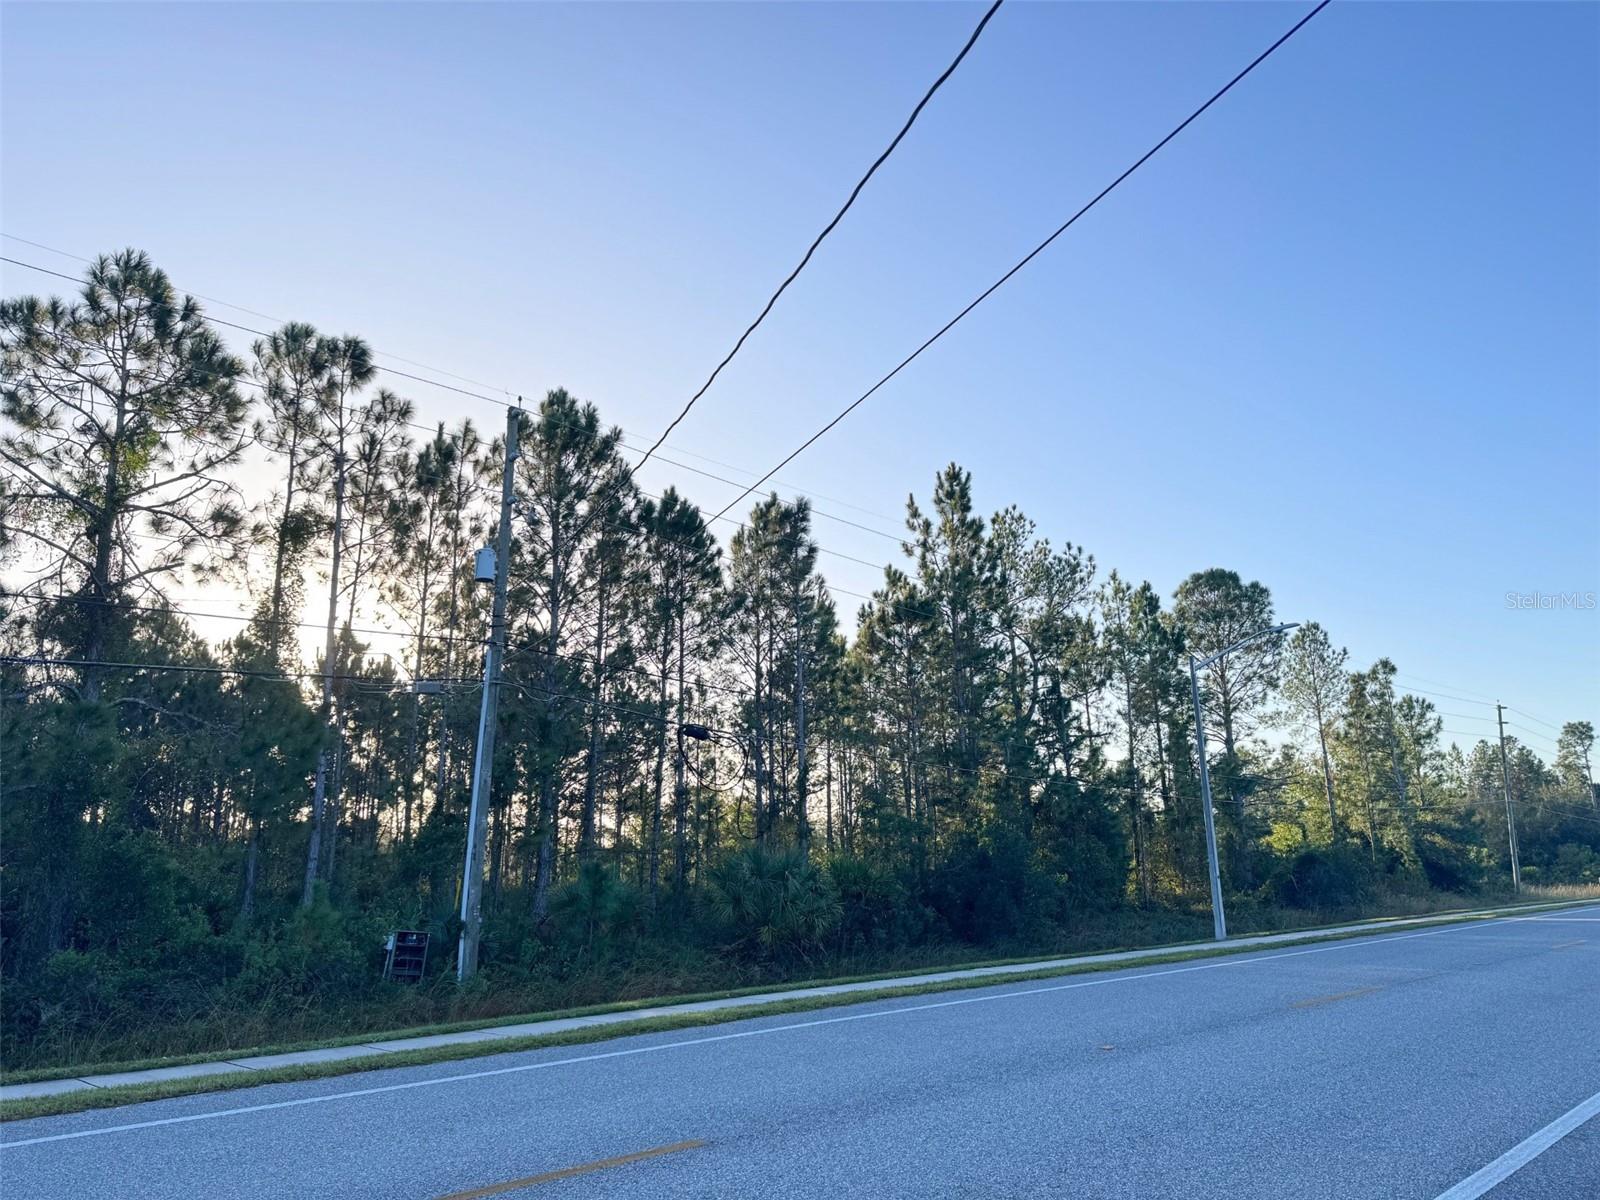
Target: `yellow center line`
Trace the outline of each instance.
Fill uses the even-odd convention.
[[[1300,1009],[1316,1007],[1371,994],[1381,990],[1382,986],[1369,986],[1331,995],[1310,998],[1293,1002],[1290,1007]]]
[[[635,1152],[474,1189],[447,1194],[437,1200],[477,1200],[533,1186],[670,1154],[703,1147],[706,1143],[700,1140],[687,1140],[680,1142]]]

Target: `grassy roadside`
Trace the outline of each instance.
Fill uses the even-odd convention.
[[[702,1027],[748,1019],[984,987],[1162,965],[1380,935],[1382,928],[1335,934],[1308,934],[1263,947],[1248,945],[1183,949],[1138,960],[1088,963],[1011,974],[1001,978],[977,977],[738,1006],[707,1012],[674,1013],[550,1034],[436,1047],[328,1062],[107,1088],[86,1089],[59,1095],[0,1102],[0,1122],[42,1117],[272,1083],[302,1081],[390,1068],[422,1065],[536,1049],[591,1043],[621,1037]],[[1427,918],[1406,926],[1408,931],[1488,920],[1530,910],[1560,909],[1593,901],[1574,900]],[[646,1001],[582,1011],[612,1012],[651,1007]],[[529,1019],[471,1024],[469,1028],[490,1027]],[[981,965],[1016,965],[1027,959]],[[675,997],[667,1003],[687,1003],[690,997]],[[871,982],[867,980],[832,980],[827,983]],[[749,992],[700,997],[706,1000]],[[548,1018],[579,1013],[539,1014]],[[195,1061],[218,1061],[214,1054]]]
[[[936,961],[873,972],[857,972],[788,981],[771,981],[740,987],[664,994],[588,1005],[532,1010],[504,1015],[374,1029],[319,1038],[276,1041],[172,1055],[94,1061],[10,1071],[0,1070],[0,1084],[11,1085],[227,1061],[231,1059],[335,1048],[501,1027],[538,1021],[623,1013],[660,1007],[827,986],[875,982],[925,974],[1023,965],[1069,957],[1124,953],[1151,948],[1152,942],[1136,942],[1021,956]],[[1316,932],[1345,925],[1382,923],[1545,906],[1562,901],[1553,899],[1517,904],[1510,900],[1497,904],[1492,899],[1486,904],[1257,930],[1237,929],[1235,938]],[[1152,943],[1178,951],[1209,944],[1207,938]]]

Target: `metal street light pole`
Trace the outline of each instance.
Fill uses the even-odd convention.
[[[1199,662],[1192,655],[1189,660],[1193,703],[1195,714],[1197,748],[1202,791],[1202,802],[1215,940],[1226,940],[1226,924],[1220,877],[1219,860],[1205,737],[1205,720],[1198,678],[1199,672],[1246,645],[1266,637],[1278,635],[1297,627],[1299,623],[1288,623],[1261,630],[1242,639]]]
[[[1195,714],[1198,757],[1202,789],[1202,802],[1215,941],[1226,940],[1226,931],[1219,865],[1205,737],[1203,711],[1198,682],[1198,670],[1195,659],[1190,655],[1191,688]]]
[[[485,661],[484,684],[474,762],[462,884],[457,967],[458,983],[469,979],[477,969],[481,929],[481,902],[484,851],[492,773],[500,666],[505,643],[514,471],[518,450],[520,407],[508,409],[499,529],[494,557],[494,590],[489,641]]]

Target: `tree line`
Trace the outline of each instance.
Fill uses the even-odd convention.
[[[432,931],[441,972],[453,947],[490,596],[473,578],[473,550],[492,541],[503,472],[503,440],[469,419],[423,427],[360,339],[290,322],[236,354],[142,252],[97,259],[76,299],[13,297],[0,306],[0,549],[9,582],[0,603],[0,973],[9,994],[2,1031],[11,1059],[80,1053],[114,1012],[132,1024],[189,1021],[200,1008],[264,1010],[384,997],[373,963],[380,933],[398,927]],[[1047,538],[1015,507],[981,515],[968,473],[952,463],[907,507],[900,548],[850,626],[822,573],[809,501],[761,498],[724,542],[676,488],[648,495],[595,407],[557,389],[519,416],[505,665],[489,794],[484,988],[587,974],[613,990],[641,962],[672,964],[671,978],[734,979],[943,946],[1051,946],[1111,914],[1201,919],[1208,891],[1188,664],[1278,621],[1269,587],[1220,567],[1196,571],[1169,598]],[[1503,889],[1508,878],[1507,808],[1499,742],[1447,746],[1434,704],[1399,687],[1389,659],[1358,669],[1319,624],[1233,652],[1201,676],[1226,890],[1248,924],[1287,909],[1345,911],[1388,897]],[[1552,763],[1509,737],[1505,766],[1525,881],[1600,884],[1600,808],[1591,773],[1592,726],[1562,726]],[[211,580],[247,589],[252,607],[225,641],[198,636],[184,595]]]

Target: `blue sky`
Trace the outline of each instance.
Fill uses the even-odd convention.
[[[951,459],[971,469],[983,508],[1018,503],[1054,541],[1071,541],[1166,594],[1191,570],[1225,565],[1272,587],[1282,619],[1319,619],[1362,665],[1387,654],[1416,689],[1505,702],[1548,722],[1600,717],[1600,611],[1510,609],[1505,593],[1600,591],[1600,8],[1590,4],[1350,3],[1332,7],[914,366],[782,474],[829,512],[895,531],[906,498]],[[978,5],[7,5],[0,12],[0,230],[81,255],[137,244],[189,290],[367,338],[378,348],[531,396],[563,385],[648,442],[698,386],[966,37]],[[1024,4],[1012,0],[744,352],[673,437],[681,460],[741,480],[762,472],[874,381],[1298,18],[1308,6],[1281,4]],[[501,421],[491,406],[421,386],[409,388],[423,419]],[[713,512],[738,490],[662,463],[641,475],[653,491],[671,480]],[[896,552],[890,540],[820,519],[823,545],[876,562]],[[1451,731],[1488,732],[1483,704],[1437,699]],[[830,581],[864,593],[877,582],[871,568],[825,556]],[[67,286],[7,265],[5,293]],[[72,272],[72,261],[7,240],[5,254]],[[1548,756],[1550,728],[1513,716]]]

